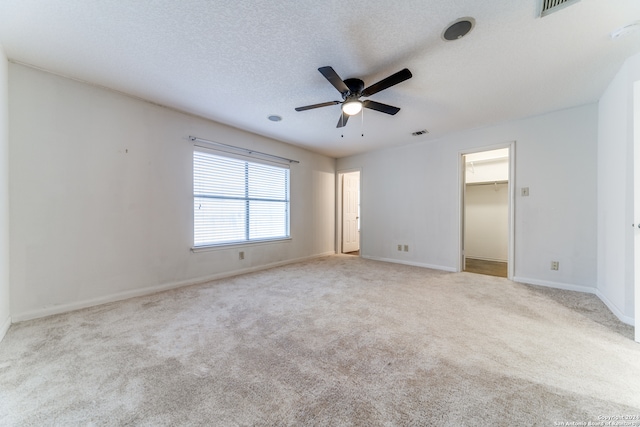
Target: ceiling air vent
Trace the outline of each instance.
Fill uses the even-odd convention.
[[[543,17],[555,12],[565,7],[580,1],[581,0],[541,0],[542,4],[540,17]]]

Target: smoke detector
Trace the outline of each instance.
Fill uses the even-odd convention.
[[[616,39],[622,36],[626,35],[630,33],[637,32],[640,28],[640,21],[639,21],[632,23],[612,31],[610,35],[612,39]]]

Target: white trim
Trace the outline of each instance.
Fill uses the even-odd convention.
[[[516,282],[553,288],[592,294],[596,295],[619,320],[628,325],[634,326],[634,319],[623,314],[621,310],[606,297],[599,289],[591,287],[548,281],[519,277],[514,277],[513,281]]]
[[[414,266],[431,269],[444,271],[451,272],[456,272],[456,268],[452,267],[437,265],[421,263],[418,262],[406,261],[395,259],[361,255],[362,258],[378,261],[407,265]]]
[[[632,116],[631,120],[633,129],[633,140],[632,144],[633,150],[633,175],[630,187],[633,189],[633,220],[637,225],[638,217],[640,213],[640,191],[638,183],[640,182],[640,80],[636,80],[632,86]],[[634,250],[632,263],[634,268],[633,277],[634,307],[632,315],[636,319],[640,319],[640,250],[639,245],[640,243],[638,234],[639,230],[636,228],[633,234],[633,240]],[[634,338],[636,342],[640,343],[640,320],[635,328]],[[622,320],[619,314],[610,307],[615,314]]]
[[[587,286],[568,284],[567,283],[550,281],[537,279],[522,277],[514,277],[512,281],[526,284],[535,285],[559,289],[579,292],[592,294],[596,294],[596,288]]]
[[[215,274],[208,276],[154,286],[133,290],[121,292],[114,294],[81,301],[33,310],[18,314],[13,316],[14,323],[72,311],[108,303],[152,294],[177,288],[206,283],[211,281],[240,275],[253,272],[272,268],[319,258],[335,254],[335,251],[330,251],[325,253],[266,264],[259,266]]]
[[[195,246],[190,248],[191,252],[196,253],[210,251],[221,250],[233,248],[239,248],[256,246],[260,245],[275,244],[287,241],[291,241],[293,237],[289,236],[291,237],[248,241],[229,243],[224,243],[215,245],[211,245]]]
[[[629,325],[633,326],[635,325],[634,318],[624,315],[620,309],[612,302],[597,288],[595,293],[600,299],[619,320]]]
[[[0,326],[0,342],[2,341],[9,329],[12,323],[12,319],[11,316],[10,316],[5,319],[4,323]]]
[[[483,257],[479,257],[465,254],[465,257],[468,259],[473,259],[487,261],[497,262],[508,263],[508,259],[502,259]]]
[[[516,141],[509,142],[509,180],[508,184],[509,196],[509,231],[507,276],[511,281],[515,275],[515,241],[516,225],[515,221],[516,201]]]
[[[459,193],[458,202],[458,220],[459,228],[458,251],[458,265],[455,271],[461,273],[464,269],[464,260],[465,254],[463,253],[464,237],[464,205],[465,189],[466,185],[465,172],[466,165],[464,159],[464,155],[507,148],[509,153],[508,204],[508,225],[509,233],[508,237],[507,270],[507,278],[514,281],[515,271],[515,208],[516,198],[515,187],[516,149],[516,140],[512,141],[480,147],[469,148],[458,151],[458,189]]]

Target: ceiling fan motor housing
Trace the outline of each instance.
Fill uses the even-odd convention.
[[[349,88],[349,92],[343,93],[342,95],[345,100],[348,98],[359,98],[361,93],[364,89],[364,82],[360,79],[354,78],[350,78],[344,80],[345,85]]]

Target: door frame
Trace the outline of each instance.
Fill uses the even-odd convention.
[[[466,165],[464,159],[464,155],[505,148],[509,148],[508,197],[508,244],[507,261],[508,265],[507,278],[511,280],[515,274],[515,187],[515,167],[516,141],[512,141],[505,143],[471,148],[459,151],[458,159],[459,197],[459,221],[458,264],[457,271],[460,272],[464,270],[464,229],[465,219],[464,215],[465,207],[465,197],[466,183],[465,177]]]
[[[633,150],[633,187],[634,197],[633,216],[635,225],[633,238],[634,240],[633,264],[634,312],[634,340],[640,344],[640,244],[640,186],[636,185],[640,181],[640,80],[633,83],[632,90],[632,94],[633,116],[632,114],[633,138],[632,144]]]
[[[336,204],[335,225],[336,223],[335,232],[335,252],[338,254],[342,254],[342,227],[343,205],[342,200],[343,196],[342,185],[344,175],[349,173],[358,172],[360,176],[358,189],[360,200],[360,205],[362,205],[362,168],[356,168],[352,169],[347,169],[336,171],[336,199],[335,206]],[[362,256],[363,238],[362,228],[364,228],[362,218],[362,208],[360,208],[360,231],[359,238],[360,256]]]

